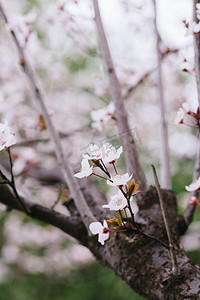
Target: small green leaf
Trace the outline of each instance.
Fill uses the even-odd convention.
[[[135,180],[133,178],[129,184],[127,191],[127,193],[129,197],[130,198],[135,191],[139,188],[139,185],[135,184]]]
[[[111,240],[113,236],[118,230],[119,229],[117,229],[113,231],[110,236],[110,240]]]
[[[117,217],[118,223],[120,226],[121,228],[122,224],[122,219],[120,213],[118,211]]]
[[[113,219],[107,220],[108,225],[118,228],[120,227],[118,220],[119,219],[114,218],[116,219]]]

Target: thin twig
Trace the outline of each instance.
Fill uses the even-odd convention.
[[[157,69],[155,68],[151,69],[150,71],[146,72],[140,76],[140,77],[137,81],[136,83],[129,87],[125,93],[124,92],[123,99],[125,100],[129,98],[132,94],[140,85],[141,84],[146,80],[144,79],[147,79],[151,73]]]
[[[168,218],[168,217],[165,210],[164,203],[160,187],[156,171],[155,167],[152,164],[153,173],[156,186],[157,191],[161,209],[167,234],[169,243],[169,247],[172,260],[172,271],[174,275],[178,275],[180,272],[177,260],[176,254],[174,249],[173,242],[171,234],[170,229]]]
[[[67,183],[76,206],[79,211],[86,228],[88,228],[90,223],[96,220],[88,206],[81,190],[80,190],[78,182],[74,175],[69,162],[65,159],[63,150],[60,138],[57,133],[55,129],[51,119],[48,114],[43,95],[39,86],[38,82],[37,82],[32,69],[22,47],[21,46],[15,33],[11,28],[10,32],[13,40],[17,48],[22,67],[28,79],[33,92],[34,97],[41,111],[46,125],[49,132],[55,148],[55,152],[58,160],[59,165],[63,174],[66,183]],[[2,6],[0,2],[0,13],[5,24],[9,24],[9,23]]]
[[[55,209],[56,205],[59,203],[62,192],[62,186],[60,183],[59,188],[58,195],[56,200],[51,207],[51,209]]]
[[[16,197],[18,201],[23,208],[25,213],[28,214],[30,213],[29,209],[28,209],[23,201],[19,195],[17,190],[16,187],[13,171],[13,163],[11,153],[10,147],[9,149],[9,146],[7,150],[9,158],[10,166],[11,181],[8,183],[13,190]]]
[[[126,194],[123,190],[121,186],[119,188],[123,194],[127,201],[127,204],[129,211],[130,212],[133,225],[135,227],[134,230],[137,233],[143,236],[144,237],[155,240],[156,241],[166,248],[170,249],[169,248],[168,245],[167,245],[159,239],[142,231],[139,227],[135,221],[135,217],[133,211],[131,207],[130,201],[130,197],[129,199]]]
[[[157,26],[157,13],[156,0],[153,0],[155,15],[154,23],[156,36],[156,51],[157,55],[158,75],[157,81],[158,85],[158,90],[160,109],[160,133],[161,143],[160,152],[161,174],[161,185],[162,187],[167,189],[171,189],[170,168],[169,156],[168,135],[166,120],[165,113],[164,94],[163,87],[162,75],[161,62],[161,53],[159,48],[160,46],[160,41],[161,41]]]
[[[157,67],[155,67],[151,69],[142,74],[136,82],[126,90],[123,96],[124,101],[125,100],[128,99],[137,88],[153,73],[157,70]],[[166,48],[164,52],[161,52],[161,60],[165,59],[168,55],[173,54],[177,54],[183,48],[181,47],[178,49],[172,49]],[[185,50],[185,47],[184,48]]]
[[[125,159],[127,168],[129,174],[133,174],[133,176],[137,181],[143,190],[146,190],[148,186],[147,185],[143,171],[139,161],[138,153],[136,147],[132,134],[131,130],[128,123],[127,116],[127,112],[125,111],[124,102],[122,97],[120,88],[118,80],[115,71],[107,40],[105,34],[101,18],[98,4],[98,0],[93,0],[93,4],[95,13],[95,19],[99,40],[102,56],[104,61],[109,82],[110,95],[115,105],[116,113],[116,117],[118,126],[119,134],[124,150]]]

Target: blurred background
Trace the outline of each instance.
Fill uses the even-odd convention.
[[[16,136],[17,142],[11,149],[14,165],[14,172],[19,193],[38,203],[50,207],[56,203],[55,209],[65,214],[70,214],[63,204],[70,199],[69,191],[60,183],[53,180],[57,164],[53,147],[39,111],[32,97],[26,77],[20,69],[20,64],[16,49],[8,32],[9,27],[15,30],[21,44],[24,48],[44,93],[49,113],[62,139],[65,152],[75,171],[79,170],[81,157],[90,142],[100,145],[106,141],[119,148],[120,144],[115,121],[111,117],[104,123],[99,122],[98,115],[104,114],[111,100],[97,39],[92,2],[88,0],[34,0],[8,1],[2,0],[10,25],[5,27],[0,21],[0,122],[8,122]],[[133,293],[112,271],[99,265],[88,250],[78,244],[59,230],[35,221],[17,212],[8,212],[2,204],[0,210],[0,300],[27,300],[94,299],[145,299]],[[159,128],[159,114],[157,90],[157,64],[154,21],[154,9],[151,0],[100,0],[99,4],[105,29],[125,103],[132,132],[136,140],[141,162],[148,182],[154,184],[150,165],[154,164],[159,171],[159,151],[160,147]],[[197,108],[197,96],[194,69],[193,37],[183,23],[190,22],[192,17],[192,0],[158,0],[158,29],[161,36],[162,68],[171,161],[172,187],[178,198],[179,213],[183,212],[187,204],[188,194],[184,187],[192,182],[197,141],[195,130],[183,125],[174,125],[173,119],[177,110],[183,102],[188,102],[194,112]],[[199,208],[194,221],[187,234],[182,240],[183,247],[188,251],[188,255],[196,262],[200,262]],[[95,179],[100,188],[108,197],[114,192],[101,180]],[[6,152],[0,152],[1,167],[6,172],[8,165],[8,158]],[[125,172],[124,157],[118,161],[118,169]],[[132,205],[137,210],[136,203]]]

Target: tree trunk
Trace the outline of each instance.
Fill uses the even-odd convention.
[[[105,246],[101,246],[97,241],[96,236],[82,241],[83,244],[89,248],[99,261],[110,268],[126,282],[132,289],[148,299],[200,299],[200,267],[194,264],[186,255],[179,242],[180,233],[184,231],[185,224],[181,216],[177,216],[177,210],[176,197],[173,192],[167,190],[163,190],[163,197],[165,201],[171,227],[175,244],[177,258],[180,270],[180,275],[176,277],[172,275],[172,264],[169,250],[153,239],[139,236],[128,237],[123,233],[116,234],[111,240],[107,241]],[[167,236],[163,221],[156,190],[150,187],[150,190],[137,201],[140,209],[136,217],[137,223],[143,231],[154,236],[167,243]]]
[[[68,217],[51,209],[47,208],[24,199],[26,205],[30,211],[30,216],[52,225],[76,238],[80,243],[89,248],[96,258],[104,265],[110,268],[128,284],[132,289],[148,299],[200,299],[200,267],[192,262],[186,255],[179,242],[180,236],[187,230],[187,225],[182,216],[177,215],[177,204],[175,194],[169,190],[162,190],[163,198],[166,204],[166,209],[172,234],[179,266],[180,270],[180,275],[175,277],[172,273],[172,263],[169,248],[164,246],[158,241],[154,239],[131,234],[128,235],[124,232],[115,234],[111,240],[106,241],[105,246],[101,246],[97,240],[97,236],[88,235],[80,216],[72,201],[66,204],[72,215]],[[147,192],[139,194],[137,202],[139,207],[139,211],[135,218],[138,225],[144,232],[157,238],[168,246],[167,236],[163,220],[156,189],[152,187]],[[99,221],[113,217],[110,211],[100,208],[103,201],[101,193],[96,191],[96,187],[93,183],[86,181],[82,183],[81,188],[92,212]],[[9,207],[18,210],[23,210],[7,186],[0,185],[0,201]]]

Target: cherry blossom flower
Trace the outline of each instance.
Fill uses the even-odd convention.
[[[99,222],[92,222],[89,226],[89,230],[90,228],[91,233],[95,235],[98,234],[98,242],[102,244],[103,246],[104,244],[104,243],[109,237],[109,230],[107,222],[104,219],[103,225]]]
[[[85,157],[84,157],[81,163],[81,171],[73,175],[76,176],[74,177],[81,178],[90,176],[93,172],[93,167],[90,167],[90,165],[87,158]]]
[[[200,189],[200,176],[198,179],[193,182],[188,186],[185,186],[185,189],[190,192],[195,191],[199,191]]]
[[[107,180],[107,184],[111,186],[118,186],[125,185],[132,177],[132,175],[128,176],[130,175],[128,173],[122,174],[124,175],[117,174],[113,176],[112,175],[110,180]]]
[[[190,196],[189,203],[192,204],[198,204],[198,198],[194,196],[192,196],[191,198]]]
[[[183,62],[180,66],[182,71],[187,72],[191,74],[193,74],[195,70],[195,66],[193,56],[192,58],[190,57],[188,58],[184,58]]]
[[[196,11],[197,19],[200,20],[200,3],[197,3],[196,6]]]
[[[189,110],[190,112],[189,104],[187,103],[183,103],[181,109],[180,107],[176,114],[174,118],[174,123],[177,125],[183,123],[184,118],[187,113],[188,115]]]
[[[127,205],[127,201],[125,197],[123,195],[121,191],[119,190],[117,194],[113,196],[111,196],[111,201],[106,205],[101,206],[104,208],[110,208],[110,210],[112,210],[116,211],[124,209]]]
[[[106,163],[114,163],[120,156],[123,151],[123,147],[122,146],[117,150],[112,146],[108,144],[110,146],[106,148],[107,143],[106,145],[102,147],[102,151],[104,155],[103,156],[103,162]]]
[[[88,154],[84,155],[88,160],[98,160],[102,159],[103,156],[101,147],[100,147],[95,144],[90,144],[87,148],[87,150]]]
[[[114,113],[115,109],[114,104],[112,101],[107,107],[97,110],[92,111],[91,113],[91,117],[94,122],[92,122],[91,126],[99,131],[102,131],[104,125],[112,118],[113,118]]]
[[[187,22],[184,20],[183,22],[185,26],[187,29],[186,36],[193,34],[196,34],[200,32],[200,21],[199,23],[193,22]]]
[[[9,126],[8,128],[7,121],[5,124],[1,123],[0,124],[0,151],[16,143],[16,139],[13,133],[12,134]]]
[[[182,124],[184,124],[191,127],[195,128],[199,128],[199,109],[197,109],[197,113],[190,111],[190,108],[188,103],[183,103],[181,109],[180,107],[176,114],[173,120],[175,125]]]

